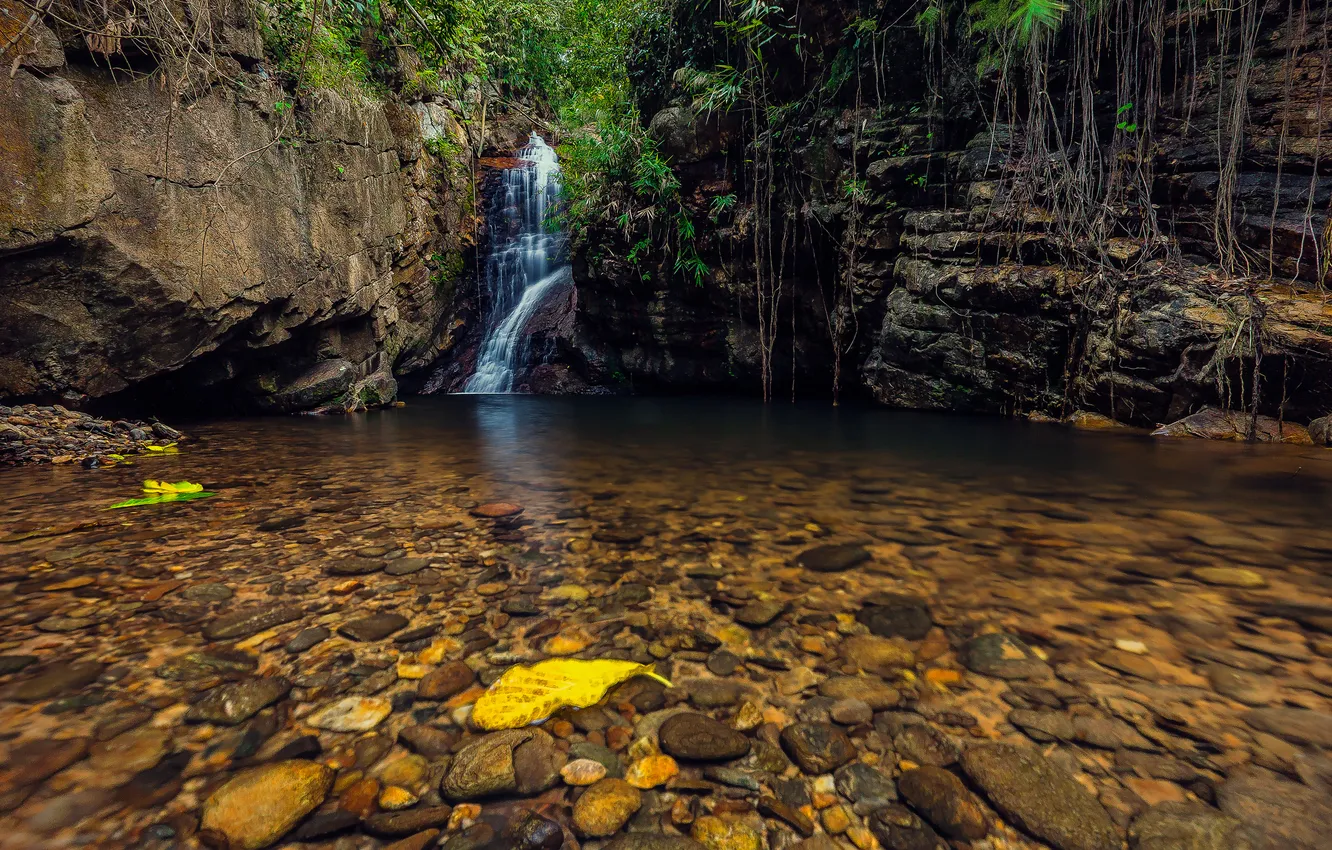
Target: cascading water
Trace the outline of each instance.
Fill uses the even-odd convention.
[[[503,172],[504,199],[489,225],[493,245],[485,267],[484,284],[489,301],[484,336],[475,373],[464,383],[464,393],[505,393],[513,391],[516,376],[528,356],[529,338],[524,331],[548,293],[568,275],[564,233],[550,228],[546,218],[548,208],[557,200],[561,189],[559,164],[555,151],[534,133],[519,155],[522,163]]]

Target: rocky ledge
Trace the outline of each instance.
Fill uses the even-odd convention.
[[[0,405],[0,467],[37,463],[63,463],[80,462],[88,466],[102,465],[112,455],[129,455],[148,451],[148,446],[179,441],[183,435],[178,431],[159,422],[150,423],[101,419],[60,406],[39,406],[30,404],[12,407]]]

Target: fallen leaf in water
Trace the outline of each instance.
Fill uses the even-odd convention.
[[[112,505],[109,509],[115,509],[193,500],[213,496],[214,492],[204,491],[201,484],[184,481],[174,483],[149,479],[143,482],[143,492],[149,495],[127,500]]]
[[[528,667],[516,666],[510,668],[477,700],[471,716],[474,723],[486,730],[517,728],[546,718],[561,707],[572,706],[580,708],[590,706],[602,700],[610,688],[637,675],[649,676],[670,685],[668,681],[654,672],[651,665],[619,660],[550,659]]]
[[[149,479],[143,482],[143,489],[145,493],[182,494],[198,493],[204,491],[201,484],[184,481],[174,483]]]

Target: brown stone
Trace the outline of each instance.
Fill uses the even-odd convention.
[[[418,683],[417,698],[428,700],[445,700],[467,689],[475,680],[475,672],[460,660],[444,664],[427,674]]]

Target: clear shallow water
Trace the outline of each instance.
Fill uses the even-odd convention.
[[[852,408],[770,406],[726,400],[458,396],[412,401],[405,408],[342,418],[275,418],[195,424],[181,454],[93,472],[67,467],[0,471],[0,656],[34,658],[22,671],[0,677],[0,738],[9,760],[55,767],[27,775],[2,846],[35,846],[76,834],[101,846],[170,846],[192,834],[203,799],[303,734],[318,735],[324,760],[346,771],[379,769],[355,745],[365,736],[311,727],[309,713],[344,695],[392,699],[392,710],[370,736],[388,742],[376,759],[397,760],[407,751],[391,739],[405,726],[424,723],[470,741],[453,707],[408,697],[418,683],[398,671],[440,640],[446,645],[422,666],[466,658],[484,685],[515,661],[544,658],[555,634],[580,657],[627,657],[657,663],[680,682],[740,679],[778,726],[811,711],[827,681],[868,668],[848,640],[872,622],[891,636],[898,614],[875,621],[865,610],[927,612],[928,633],[895,634],[917,657],[911,677],[877,671],[867,679],[895,690],[896,710],[848,727],[860,758],[895,776],[914,762],[891,744],[900,712],[961,740],[1050,741],[1014,720],[1014,707],[1121,722],[1163,738],[1153,747],[1195,766],[1215,786],[1249,763],[1298,778],[1289,748],[1317,756],[1306,740],[1245,721],[1249,708],[1329,712],[1332,613],[1332,451],[1171,441],[997,420]],[[1050,750],[1124,823],[1133,813],[1126,799],[1207,798],[1193,780],[1155,778],[1135,785],[1117,766],[1127,733],[1086,737]],[[1058,678],[1048,702],[1009,685],[967,654],[970,641],[995,630],[1020,637]],[[295,689],[235,725],[186,718],[187,708],[218,688],[279,675]],[[147,477],[200,482],[220,495],[208,501],[108,512]],[[860,545],[870,558],[839,572],[805,570],[799,553],[841,543]],[[414,641],[339,635],[351,620],[398,613]],[[246,633],[210,639],[209,629],[239,612],[277,608],[288,617]],[[243,653],[244,663],[175,676],[170,665],[196,653]],[[713,668],[714,648],[680,636],[709,633],[743,663],[723,676]],[[74,758],[24,746],[86,737],[93,751]],[[333,636],[299,653],[283,648],[299,631],[324,626]],[[550,727],[567,743],[610,743],[609,732]],[[519,517],[496,521],[474,516],[478,504],[519,504]],[[776,605],[776,619],[745,624],[741,611],[757,601]],[[88,680],[60,678],[66,662],[100,665]],[[542,810],[567,824],[570,790]],[[1261,679],[1242,692],[1224,674],[1230,669]],[[512,819],[509,803],[484,804],[484,811]],[[344,804],[342,788],[329,793],[321,812]],[[704,709],[725,720],[737,709],[731,703]],[[431,802],[425,778],[412,792]],[[681,760],[687,778],[703,769]]]

